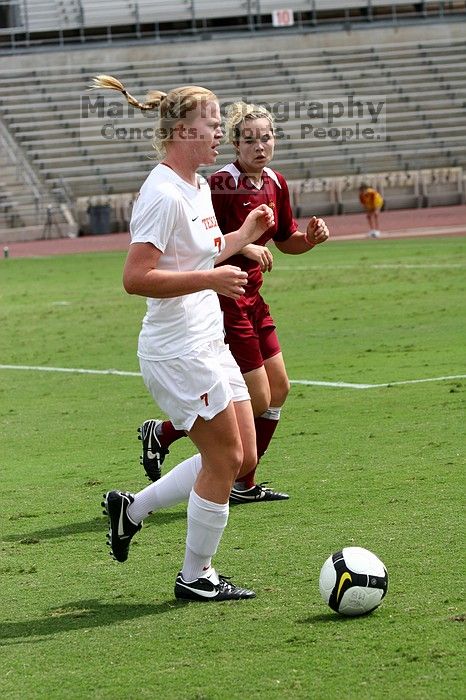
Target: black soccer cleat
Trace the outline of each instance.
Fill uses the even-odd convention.
[[[265,488],[264,484],[268,482],[262,482],[264,483],[254,485],[252,488],[245,490],[238,490],[233,487],[230,493],[229,501],[231,504],[246,503],[251,503],[265,501],[270,501],[285,500],[289,499],[289,495],[285,493],[275,491],[269,488]]]
[[[211,580],[211,577],[201,577],[191,582],[184,582],[180,571],[176,579],[174,591],[176,599],[182,600],[206,602],[211,601],[237,600],[244,599],[252,599],[256,595],[254,591],[242,588],[236,586],[226,577],[214,574],[215,579],[218,579],[218,584]]]
[[[110,548],[112,557],[120,562],[126,561],[128,557],[129,548],[132,537],[142,528],[142,522],[136,525],[129,518],[127,514],[127,507],[134,501],[134,497],[130,493],[117,491],[111,491],[104,495],[105,500],[101,503],[104,509],[104,514],[108,516],[109,525],[109,529],[107,537],[107,543]]]
[[[139,434],[138,439],[142,441],[142,453],[140,461],[144,468],[146,474],[150,481],[154,482],[160,479],[162,474],[161,467],[169,450],[162,446],[156,432],[156,428],[163,423],[161,420],[150,419],[145,421],[138,429]]]

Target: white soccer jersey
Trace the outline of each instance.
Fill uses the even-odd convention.
[[[151,243],[162,252],[158,265],[159,270],[183,271],[208,270],[213,268],[215,259],[224,248],[225,242],[214,213],[209,186],[204,177],[198,176],[198,187],[193,186],[182,179],[168,166],[159,163],[151,172],[144,183],[133,209],[130,226],[131,243]],[[138,356],[145,359],[158,360],[178,357],[187,353],[209,340],[223,338],[223,322],[217,294],[212,290],[204,290],[195,293],[168,299],[147,298],[147,310],[139,337]]]

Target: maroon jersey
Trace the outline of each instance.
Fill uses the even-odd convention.
[[[262,204],[268,205],[274,212],[275,223],[255,243],[259,245],[265,245],[269,240],[280,241],[285,241],[298,229],[298,225],[292,213],[287,183],[282,175],[269,168],[264,168],[262,176],[262,186],[258,190],[241,169],[240,164],[236,161],[225,166],[210,177],[209,181],[215,213],[220,228],[224,234],[239,229],[247,215],[252,209]],[[245,297],[250,298],[255,296],[261,287],[263,278],[259,263],[252,260],[240,254],[236,254],[228,259],[227,263],[237,266],[248,273],[248,280],[245,290]],[[224,297],[220,297],[221,304]]]

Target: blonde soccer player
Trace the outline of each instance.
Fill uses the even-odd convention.
[[[248,274],[234,264],[218,265],[259,237],[275,223],[272,210],[263,204],[251,211],[238,229],[224,236],[217,223],[208,183],[196,172],[201,164],[210,165],[215,162],[222,134],[219,104],[214,93],[202,87],[188,86],[173,89],[167,94],[154,91],[143,104],[131,96],[120,82],[110,76],[96,76],[93,87],[119,90],[131,104],[141,109],[160,108],[156,145],[164,158],[151,172],[142,186],[131,217],[131,242],[125,265],[123,279],[126,292],[147,298],[147,309],[139,336],[138,353],[143,379],[155,402],[169,417],[176,429],[185,431],[199,452],[177,465],[161,479],[135,494],[115,489],[105,494],[103,504],[109,519],[109,544],[114,558],[121,562],[127,559],[131,539],[140,530],[143,519],[163,508],[187,500],[187,533],[184,561],[175,581],[175,596],[180,599],[206,601],[253,598],[256,594],[219,575],[211,563],[228,520],[230,491],[236,478],[250,470],[257,461],[253,412],[247,387],[238,366],[223,339],[223,324],[218,294],[237,299],[244,295]]]

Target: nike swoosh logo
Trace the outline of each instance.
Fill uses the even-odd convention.
[[[346,581],[348,580],[352,583],[352,578],[350,574],[348,572],[344,572],[341,577],[340,580],[337,592],[337,600],[339,603],[341,589]]]
[[[154,453],[152,450],[152,432],[150,432],[149,435],[147,451],[147,455],[149,459],[155,459],[158,457],[158,453]]]
[[[192,222],[196,221],[199,217],[199,216],[194,217],[196,218],[192,218]]]
[[[243,206],[247,206],[251,204],[251,202],[249,201],[247,202],[243,202]]]
[[[213,598],[217,596],[217,591],[218,590],[214,589],[210,591],[194,588],[190,586],[185,585],[180,581],[179,580],[178,585],[190,591],[195,591],[196,594],[202,597],[207,598]]]
[[[121,503],[121,507],[118,525],[118,536],[123,538],[124,534],[123,522],[124,504],[124,500],[122,497]]]

